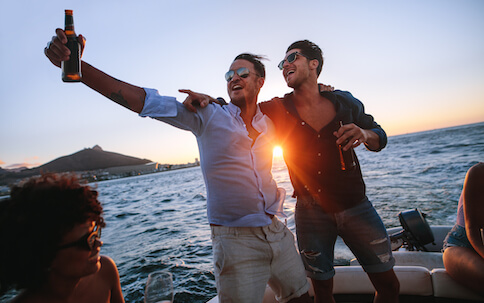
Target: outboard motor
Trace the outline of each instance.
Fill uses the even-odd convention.
[[[416,209],[415,210],[411,210],[400,212],[398,216],[403,229],[396,233],[390,235],[392,250],[396,250],[403,246],[407,246],[407,250],[429,251],[425,247],[425,245],[434,242],[434,236],[430,227],[425,218],[427,216]]]

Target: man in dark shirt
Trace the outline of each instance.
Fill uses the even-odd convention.
[[[296,210],[296,230],[300,252],[306,268],[306,272],[313,282],[316,302],[335,302],[332,295],[334,270],[333,263],[335,242],[338,235],[342,237],[364,268],[376,290],[375,302],[398,302],[399,282],[393,270],[395,261],[392,255],[389,238],[382,220],[366,196],[365,187],[358,160],[353,149],[363,143],[369,150],[379,151],[387,145],[386,133],[374,120],[372,116],[365,113],[363,104],[348,92],[340,91],[329,91],[324,87],[318,87],[317,79],[322,69],[323,62],[322,53],[319,47],[310,41],[305,40],[293,43],[287,50],[285,59],[279,64],[287,85],[295,90],[282,98],[277,98],[259,104],[262,112],[270,117],[276,128],[277,139],[284,152],[284,158],[288,168],[297,201]],[[209,97],[198,103],[190,101],[184,103],[189,110],[196,111],[194,105],[207,106]]]
[[[288,86],[294,89],[292,93],[260,104],[261,110],[271,118],[275,124],[278,140],[283,150],[297,201],[295,217],[299,248],[309,276],[313,282],[316,302],[335,302],[332,294],[334,270],[333,266],[334,244],[338,234],[342,237],[364,268],[376,290],[375,302],[398,302],[399,282],[393,270],[395,262],[391,252],[389,237],[381,219],[366,196],[365,187],[358,160],[353,149],[363,143],[369,150],[378,151],[385,147],[387,140],[385,132],[374,120],[372,116],[365,114],[363,104],[348,92],[339,91],[329,92],[320,92],[317,81],[322,68],[323,61],[321,49],[312,42],[305,40],[293,43],[287,50],[285,59],[279,65]]]

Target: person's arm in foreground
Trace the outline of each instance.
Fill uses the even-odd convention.
[[[484,163],[481,162],[470,169],[467,174],[465,179],[463,191],[464,197],[464,212],[466,233],[469,240],[475,251],[484,259],[484,245],[481,233],[481,231],[484,227]]]
[[[481,162],[470,168],[466,175],[463,191],[462,193],[465,223],[465,229],[467,237],[472,247],[452,245],[444,249],[443,260],[446,271],[454,280],[484,297],[484,294],[484,258],[484,246],[480,233],[480,229],[483,228],[484,218],[484,193],[483,189],[484,181],[484,163]]]
[[[110,76],[81,60],[82,79],[80,80],[89,87],[115,102],[135,112],[140,113],[143,107],[146,94],[143,88],[121,81]],[[55,66],[60,67],[62,61],[69,60],[70,50],[64,45],[67,41],[67,37],[62,29],[56,29],[56,34],[45,49],[44,52],[47,57]],[[78,39],[83,51],[85,42],[84,36],[79,35]]]

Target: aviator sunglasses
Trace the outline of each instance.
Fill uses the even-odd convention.
[[[238,76],[242,78],[247,78],[251,72],[250,72],[248,68],[244,67],[240,68],[235,71],[233,70],[229,70],[225,75],[225,78],[227,82],[230,82],[233,78],[236,72]],[[256,73],[253,73],[256,75],[260,77],[260,75]]]
[[[287,63],[292,63],[297,59],[297,55],[300,55],[307,58],[308,60],[312,60],[309,57],[301,53],[297,52],[294,52],[287,56],[287,58],[281,61],[278,66],[280,70],[283,70],[283,66],[286,60],[289,62]]]
[[[96,240],[101,238],[101,227],[97,224],[96,224],[92,232],[85,235],[78,240],[73,242],[62,245],[58,247],[58,250],[67,249],[65,248],[75,247],[87,250],[91,250],[94,248]]]

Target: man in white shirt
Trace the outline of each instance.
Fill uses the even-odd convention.
[[[227,88],[231,101],[228,105],[211,104],[195,113],[189,111],[173,97],[160,96],[156,90],[138,87],[115,79],[83,61],[81,65],[83,83],[117,103],[145,117],[150,117],[190,131],[196,136],[200,151],[201,167],[207,189],[207,211],[212,233],[216,282],[220,302],[262,302],[266,285],[270,284],[279,302],[311,302],[307,292],[309,288],[302,262],[295,247],[294,235],[276,217],[284,217],[283,206],[285,191],[277,186],[271,175],[273,124],[260,110],[257,104],[257,97],[265,79],[265,69],[258,56],[247,54],[242,54],[236,57],[226,75]],[[69,51],[64,44],[67,40],[62,29],[56,29],[57,34],[43,51],[53,64],[59,67],[61,62],[69,58]],[[200,97],[187,90],[181,90],[193,98]],[[79,41],[83,44],[84,38],[79,35]]]

